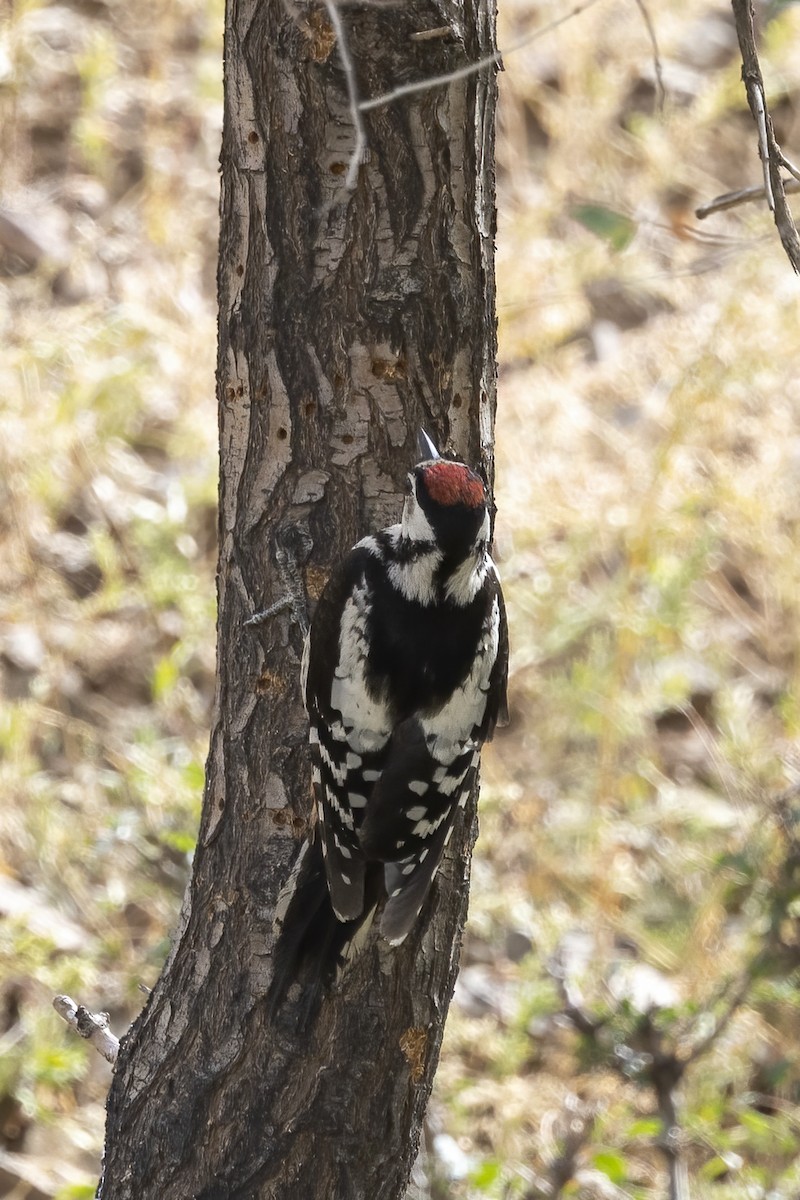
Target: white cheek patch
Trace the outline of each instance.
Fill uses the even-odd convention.
[[[412,561],[404,562],[401,553],[396,559],[391,553],[387,563],[390,582],[407,600],[426,605],[434,603],[438,598],[436,574],[442,558],[441,552],[437,549],[433,529],[412,492],[405,501],[401,525],[391,528],[390,551],[397,552],[398,543],[404,539],[410,539],[418,550],[425,546],[425,552],[417,554]]]
[[[434,531],[423,510],[418,503],[413,491],[406,499],[403,510],[401,528],[403,537],[408,538],[416,542],[435,542]]]
[[[486,553],[482,551],[468,557],[448,578],[445,588],[445,596],[459,606],[466,606],[474,600],[483,584],[489,569]]]

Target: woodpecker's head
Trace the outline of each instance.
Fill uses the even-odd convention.
[[[404,535],[418,542],[435,542],[448,559],[462,560],[471,554],[484,551],[488,540],[489,526],[486,491],[481,478],[465,464],[441,458],[427,435],[420,435],[420,448],[429,455],[409,473],[402,523]]]

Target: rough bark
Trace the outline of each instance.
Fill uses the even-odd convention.
[[[256,632],[243,627],[250,614],[280,598],[285,588],[278,566],[299,555],[312,603],[333,561],[367,530],[398,519],[406,470],[414,462],[416,429],[422,422],[441,444],[492,475],[491,442],[494,415],[493,134],[495,87],[493,68],[364,114],[370,154],[351,193],[344,184],[355,137],[342,64],[325,10],[268,0],[228,0],[219,285],[220,305],[218,383],[221,445],[218,688],[199,843],[176,944],[146,1007],[123,1042],[109,1099],[105,1168],[99,1194],[107,1200],[221,1200],[233,1197],[377,1199],[401,1197],[412,1166],[456,973],[475,823],[474,808],[456,831],[447,862],[418,928],[398,951],[372,937],[305,1037],[280,1017],[270,1026],[265,1007],[275,903],[310,817],[307,734],[298,683],[301,634],[286,612]],[[404,6],[343,8],[342,19],[363,98],[476,61],[494,48],[491,0],[413,0]],[[427,41],[410,35],[445,25],[451,33]]]

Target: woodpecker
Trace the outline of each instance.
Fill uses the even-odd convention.
[[[318,602],[305,643],[301,680],[309,722],[315,825],[281,905],[272,994],[273,1009],[309,959],[318,985],[328,983],[349,956],[355,937],[380,907],[379,934],[393,946],[403,942],[420,914],[453,829],[457,811],[466,805],[477,771],[481,746],[505,717],[508,650],[506,617],[499,579],[488,549],[490,529],[486,490],[480,477],[463,463],[441,457],[424,430],[418,439],[422,458],[408,475],[401,522],[362,539],[332,574]]]

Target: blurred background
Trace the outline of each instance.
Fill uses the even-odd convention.
[[[800,856],[791,788],[799,778],[800,290],[762,203],[696,220],[694,206],[762,178],[729,6],[718,0],[599,0],[556,29],[505,56],[498,147],[500,365],[497,544],[512,623],[511,725],[487,751],[468,940],[412,1193],[430,1200],[567,1196],[590,1200],[677,1195],[682,1179],[696,1198],[792,1200],[800,1193]],[[221,85],[222,1],[9,0],[0,14],[0,494],[0,837],[0,1198],[89,1200],[98,1174],[109,1066],[52,1012],[52,994],[67,991],[125,1030],[159,973],[187,877],[199,811],[213,684],[216,461],[215,292]],[[800,9],[780,2],[759,6],[766,85],[783,151],[800,159]],[[502,0],[500,43],[508,46],[567,11],[561,3]]]

